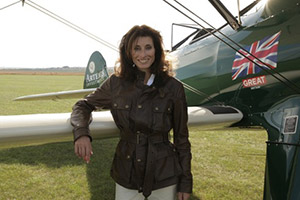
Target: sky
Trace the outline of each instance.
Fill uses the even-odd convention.
[[[111,44],[117,48],[122,37],[132,26],[146,24],[161,32],[164,41],[165,49],[171,50],[171,31],[172,23],[178,23],[195,24],[193,22],[169,6],[162,0],[108,0],[104,1],[96,0],[25,0],[24,6],[17,0],[0,0],[0,68],[37,68],[60,67],[66,66],[73,67],[86,67],[90,56],[95,51],[99,51],[105,59],[109,68],[113,66],[118,57],[118,52],[109,48],[98,41],[94,40],[45,14],[35,8],[44,8],[58,16],[72,23],[86,31]],[[226,23],[207,0],[179,0],[179,2],[185,5],[205,20],[217,28]],[[184,28],[174,27],[174,43],[185,36],[191,31]],[[224,0],[222,1],[235,16],[237,15],[237,0]],[[240,0],[241,8],[254,0]],[[17,3],[9,7],[5,7],[16,2]]]

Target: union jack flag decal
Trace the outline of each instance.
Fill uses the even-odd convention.
[[[254,74],[259,73],[262,69],[252,62],[243,56],[244,55],[257,63],[262,67],[268,69],[272,68],[273,69],[277,67],[277,52],[279,41],[280,32],[277,33],[271,36],[266,37],[263,39],[255,42],[250,46],[245,47],[245,48],[248,52],[247,52],[242,49],[241,49],[237,52],[236,53],[232,68],[232,80],[234,80],[238,78],[238,77],[242,77],[246,76],[250,74]],[[255,57],[259,58],[262,62],[258,61],[258,60],[248,53],[249,52],[253,54]],[[261,63],[264,62],[265,64]]]

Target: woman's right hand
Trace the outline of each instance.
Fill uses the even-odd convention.
[[[93,153],[92,148],[91,142],[89,137],[87,136],[83,136],[79,138],[75,141],[75,143],[74,147],[75,153],[79,158],[83,158],[88,164],[90,162],[90,158]]]

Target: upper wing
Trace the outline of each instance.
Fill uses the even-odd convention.
[[[55,113],[53,114],[40,114],[22,115],[0,116],[0,140],[1,146],[6,145],[12,145],[20,143],[26,144],[41,143],[46,143],[62,141],[71,141],[73,137],[72,134],[72,127],[70,123],[70,113]],[[243,116],[241,112],[232,107],[218,106],[212,106],[210,107],[188,107],[188,115],[189,119],[188,124],[190,126],[200,126],[207,129],[209,128],[224,127],[230,126],[232,124],[241,120]],[[110,111],[92,112],[93,120],[89,127],[93,138],[100,138],[115,137],[119,136],[119,131],[115,124]]]
[[[84,89],[67,91],[55,92],[51,93],[37,94],[25,96],[17,97],[19,98],[14,99],[14,101],[23,101],[42,100],[50,100],[67,99],[78,98],[82,98],[87,95],[91,93],[97,89],[95,88],[91,88],[89,89]]]

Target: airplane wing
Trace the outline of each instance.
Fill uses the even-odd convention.
[[[52,100],[67,99],[78,98],[76,99],[82,98],[87,95],[91,93],[97,89],[95,88],[89,88],[91,89],[86,89],[74,90],[57,92],[40,94],[37,94],[25,96],[18,97],[13,101],[25,101],[42,100]]]
[[[78,98],[76,99],[82,98],[87,95],[91,93],[105,81],[109,76],[107,69],[105,60],[100,52],[96,51],[94,52],[93,52],[89,59],[86,69],[84,77],[84,89],[75,90],[67,91],[63,91],[50,93],[38,94],[29,95],[16,98],[15,101],[22,101],[43,100],[50,100],[67,99]]]
[[[52,114],[42,114],[20,115],[0,116],[0,142],[1,146],[6,145],[23,144],[46,143],[65,141],[72,141],[72,127],[70,123],[70,113],[56,113]],[[241,120],[243,116],[241,112],[233,107],[217,106],[212,106],[208,107],[188,107],[188,115],[189,119],[188,124],[190,126],[200,126],[204,129],[229,126]],[[90,125],[90,131],[94,139],[101,139],[111,137],[117,137],[119,132],[119,131],[114,122],[110,111],[92,112],[93,121]]]
[[[0,145],[19,144],[50,143],[56,141],[68,141],[72,140],[72,127],[70,123],[70,113],[55,113],[51,114],[41,114],[19,115],[0,116]],[[117,136],[118,130],[109,111],[104,111],[100,112],[95,112],[92,114],[93,118],[93,121],[90,126],[91,133],[92,133],[94,138],[101,138],[112,137]]]
[[[204,106],[200,107],[188,107],[188,126],[201,126],[201,128],[206,129],[216,128],[221,127],[229,127],[235,123],[240,121],[243,117],[243,116],[242,112],[235,108],[230,106]],[[210,125],[215,125],[213,126]]]

